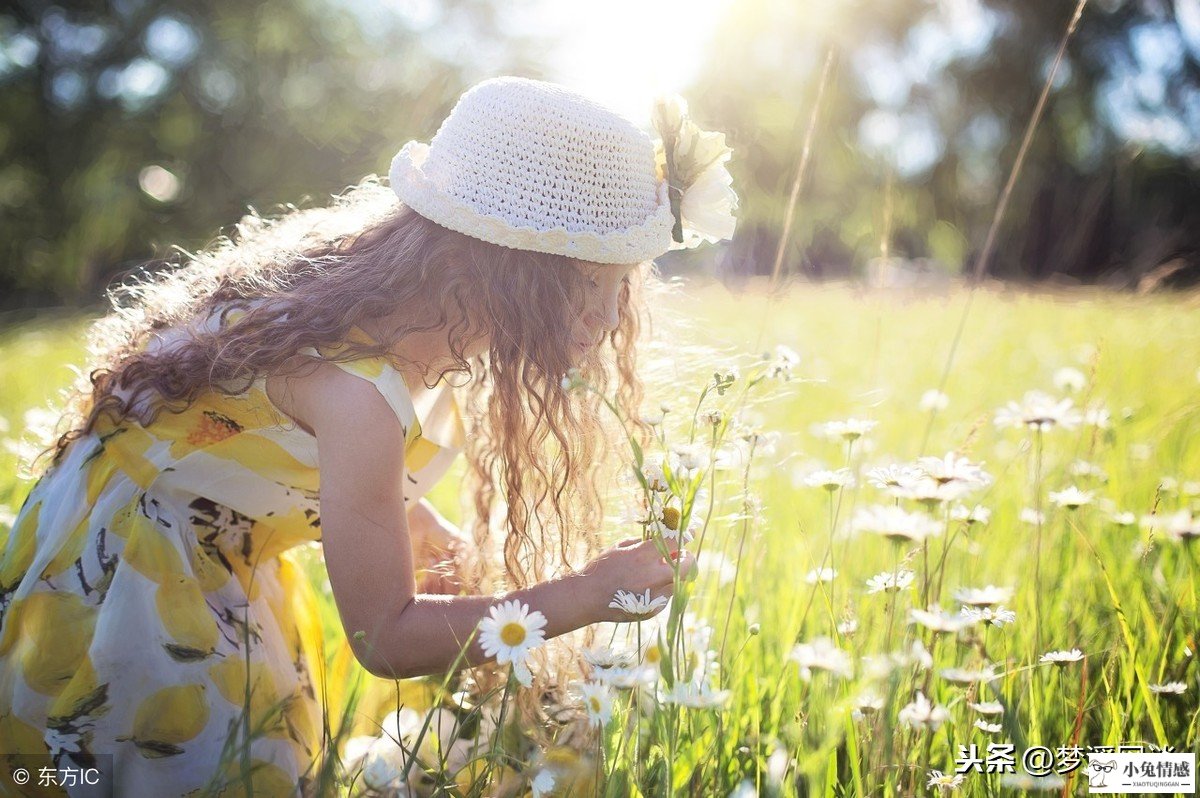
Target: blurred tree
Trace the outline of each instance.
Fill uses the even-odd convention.
[[[317,201],[372,172],[385,174],[391,155],[408,138],[428,138],[466,84],[500,71],[536,72],[524,54],[538,52],[537,44],[513,36],[497,39],[492,0],[449,0],[403,13],[394,6],[325,0],[253,3],[230,0],[113,0],[109,2],[17,0],[0,8],[0,307],[87,300],[116,271],[168,253],[171,244],[198,247],[253,206],[265,212],[278,203]]]
[[[713,55],[695,83],[705,96],[692,110],[715,129],[726,130],[735,154],[731,167],[743,198],[739,230],[722,261],[729,274],[770,273],[825,51],[832,50],[835,66],[822,103],[811,165],[796,213],[785,263],[790,272],[814,276],[859,274],[880,254],[932,259],[936,268],[970,272],[1074,5],[1033,0],[814,0],[803,5],[786,0],[744,0],[734,5],[713,46]],[[1200,274],[1200,0],[1092,0],[1069,47],[1009,207],[989,271],[998,277],[1061,278],[1131,284],[1148,274],[1194,281]]]

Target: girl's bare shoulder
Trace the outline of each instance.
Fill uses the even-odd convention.
[[[391,424],[399,425],[399,421],[383,396],[372,382],[349,372],[330,362],[322,362],[299,356],[265,380],[267,395],[274,405],[310,434],[317,435],[321,428],[331,425],[344,427],[350,419],[366,428],[385,429]]]

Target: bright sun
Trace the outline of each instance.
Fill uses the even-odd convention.
[[[529,14],[536,29],[559,43],[556,49],[547,55],[549,78],[605,103],[648,130],[651,105],[656,94],[683,91],[703,61],[707,47],[724,12],[733,0],[609,0],[603,3],[544,2],[530,5],[519,21],[524,25]]]

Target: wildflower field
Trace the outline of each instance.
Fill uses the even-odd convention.
[[[504,688],[479,696],[460,680],[388,682],[363,675],[346,645],[314,551],[304,552],[321,602],[328,666],[321,681],[348,780],[339,795],[920,795],[1087,794],[1087,749],[1137,744],[1191,752],[1200,740],[1200,668],[1196,661],[1200,605],[1200,297],[1064,291],[1035,294],[991,288],[924,295],[799,286],[774,303],[754,291],[736,295],[716,285],[694,284],[672,296],[668,310],[691,324],[686,340],[659,340],[643,356],[649,384],[644,414],[660,437],[652,447],[631,450],[628,478],[615,486],[611,541],[640,534],[679,538],[700,558],[694,580],[682,574],[669,608],[638,623],[647,597],[617,596],[632,622],[602,625],[596,646],[580,652],[574,701],[548,710],[554,725],[540,736],[511,726],[522,668],[539,668],[537,606],[500,613],[480,634],[510,656]],[[0,331],[0,506],[2,536],[30,485],[15,478],[24,427],[45,419],[38,409],[71,379],[84,321],[72,318]],[[458,520],[459,498],[450,478],[430,498],[451,519]]]

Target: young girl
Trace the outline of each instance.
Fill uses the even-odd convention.
[[[635,417],[641,389],[634,370],[643,281],[652,276],[652,258],[670,248],[679,218],[650,138],[620,114],[552,83],[503,76],[466,91],[429,145],[410,141],[392,161],[389,190],[370,177],[322,209],[295,211],[279,220],[243,219],[236,244],[225,238],[178,269],[124,289],[112,314],[95,326],[92,378],[48,467],[19,512],[0,561],[0,752],[45,755],[61,768],[97,767],[117,795],[187,796],[221,784],[222,751],[244,725],[267,724],[250,749],[255,794],[283,795],[308,789],[323,738],[314,678],[321,642],[303,638],[299,616],[313,613],[312,594],[287,550],[319,540],[347,641],[366,670],[393,679],[447,671],[488,609],[514,598],[545,614],[548,639],[600,621],[626,620],[608,605],[618,589],[670,596],[676,569],[694,566],[686,550],[665,560],[655,542],[629,538],[599,554],[601,409],[595,393],[567,390],[562,378],[573,367]],[[476,517],[470,543],[421,497],[465,449]],[[489,584],[497,528],[506,590],[491,594],[449,595]],[[470,413],[461,414],[448,379],[458,372],[470,380]],[[465,666],[489,660],[473,642]]]

